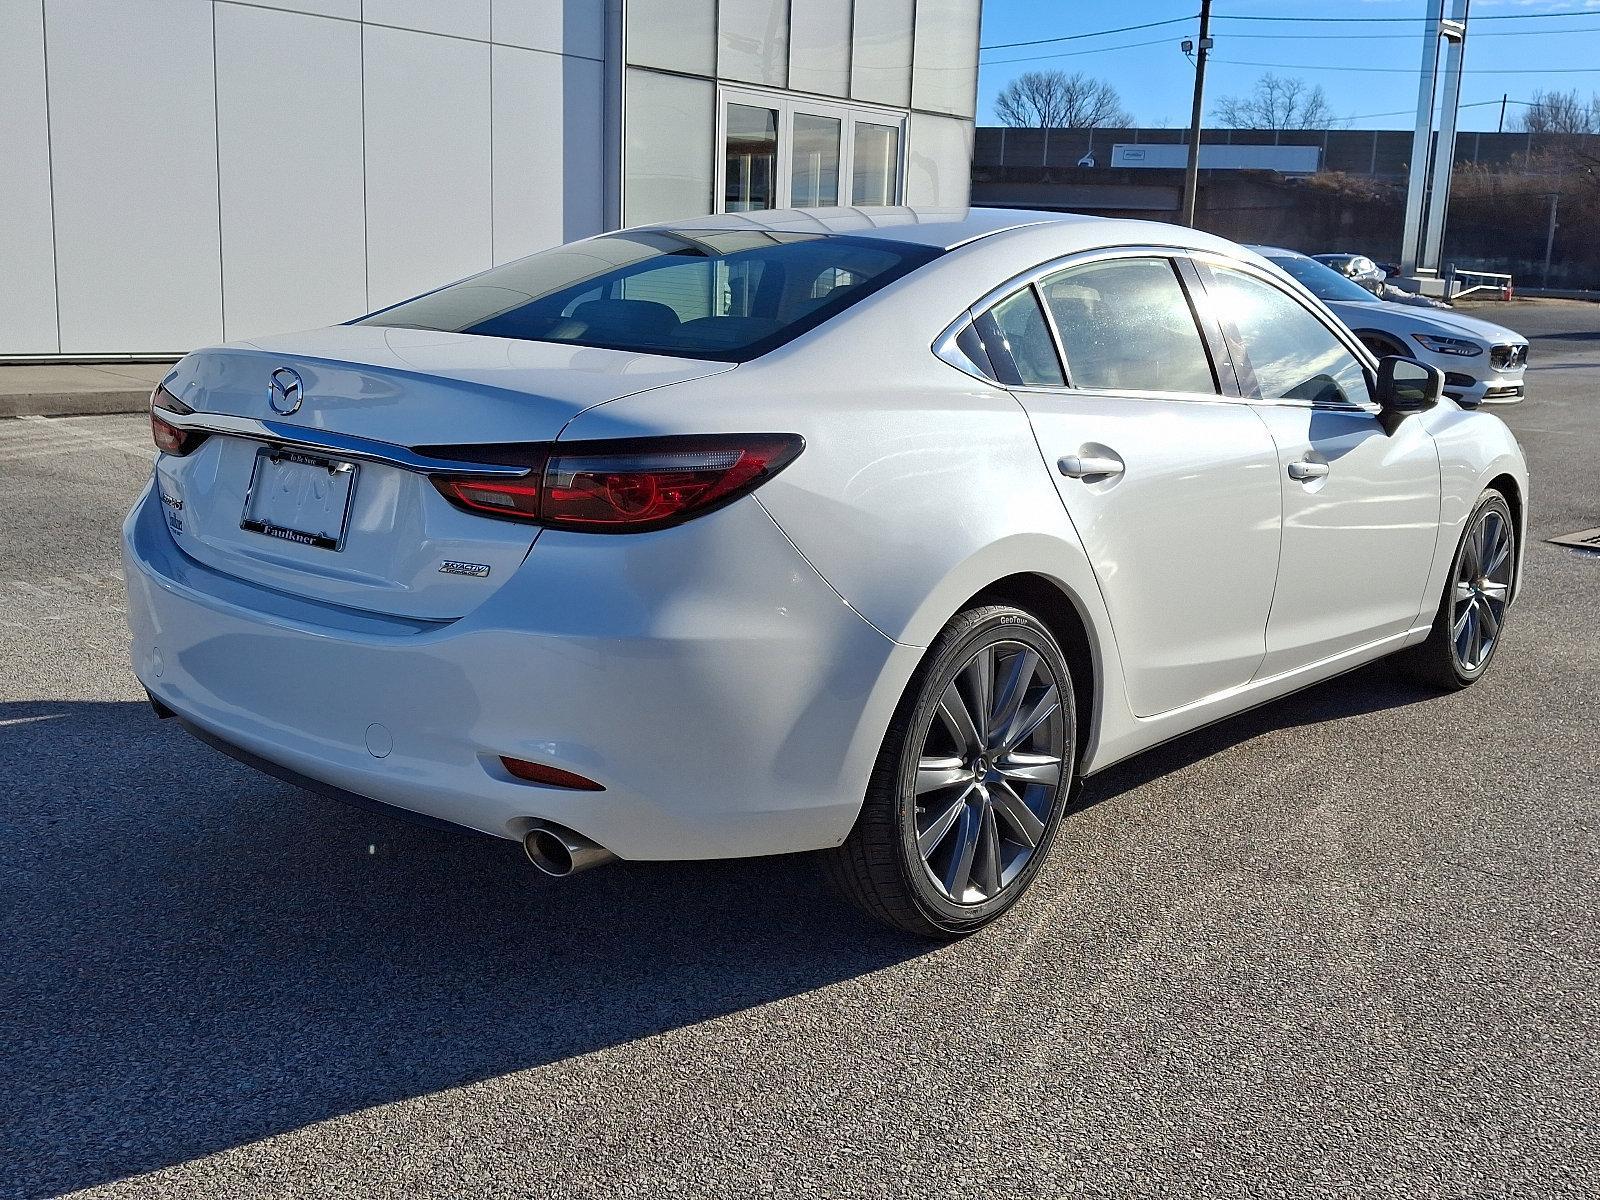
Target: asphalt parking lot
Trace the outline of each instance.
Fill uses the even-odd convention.
[[[116,528],[149,469],[148,426],[136,415],[0,421],[0,946],[0,1195],[228,1195],[949,1196],[1119,1194],[1570,1196],[1600,1192],[1600,558],[1543,541],[1600,522],[1600,306],[1531,302],[1488,312],[1532,336],[1531,399],[1500,412],[1527,447],[1533,474],[1527,584],[1490,677],[1455,697],[1424,694],[1381,664],[1171,744],[1091,782],[1030,899],[997,929],[939,948],[877,929],[828,896],[806,860],[615,867],[557,883],[536,875],[516,846],[336,806],[232,763],[151,714],[127,666]]]

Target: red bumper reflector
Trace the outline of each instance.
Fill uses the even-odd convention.
[[[502,755],[500,761],[508,772],[516,778],[529,782],[575,790],[604,791],[603,785],[580,775],[552,767]]]

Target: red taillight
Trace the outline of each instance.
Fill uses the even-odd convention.
[[[605,790],[601,784],[577,774],[541,764],[502,755],[500,760],[507,772],[519,779],[534,783],[576,790],[597,791]]]
[[[157,448],[164,453],[175,455],[185,454],[186,433],[171,425],[152,412],[151,419],[152,436]]]
[[[162,453],[179,456],[189,453],[203,440],[205,434],[180,428],[159,415],[163,411],[179,415],[191,414],[194,410],[181,401],[163,386],[159,385],[152,391],[150,416],[153,441]]]
[[[667,527],[714,510],[755,488],[791,462],[805,446],[797,434],[699,436],[551,445],[530,456],[529,448],[517,448],[517,461],[532,464],[530,474],[522,479],[434,476],[435,486],[453,503],[472,511],[559,528],[600,532],[638,532]]]

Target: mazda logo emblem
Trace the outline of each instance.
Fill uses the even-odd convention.
[[[298,410],[303,400],[303,390],[301,377],[293,368],[281,367],[271,373],[269,385],[269,402],[272,409],[282,415],[290,415]]]

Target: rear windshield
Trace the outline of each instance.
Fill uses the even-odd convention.
[[[529,256],[361,319],[357,324],[414,328],[733,361],[752,359],[800,335],[941,253],[932,247],[855,236],[757,231],[677,231],[645,230],[602,236]]]

